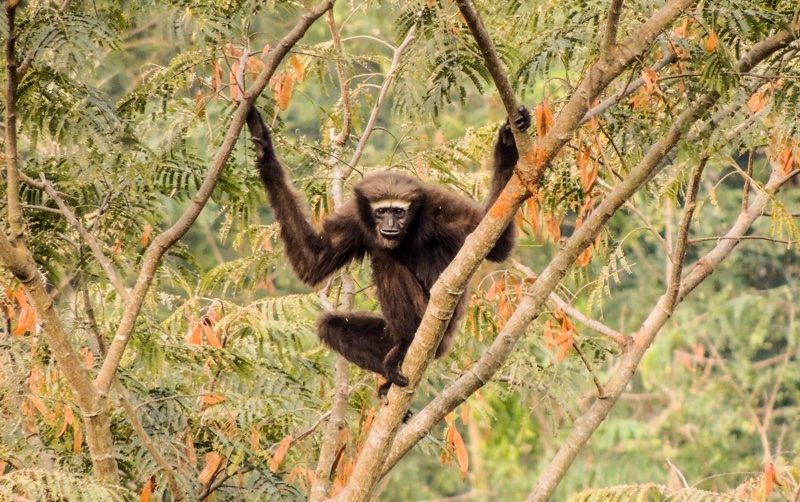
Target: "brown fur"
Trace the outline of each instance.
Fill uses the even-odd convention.
[[[383,396],[391,384],[405,386],[409,382],[400,371],[404,357],[424,314],[432,286],[485,214],[486,209],[470,199],[436,185],[422,182],[410,176],[390,171],[369,175],[354,186],[353,196],[339,211],[324,218],[320,232],[312,228],[298,192],[293,188],[286,172],[273,150],[270,133],[255,107],[246,118],[256,149],[258,169],[276,218],[279,223],[288,258],[299,278],[312,285],[318,283],[348,263],[369,255],[382,315],[364,312],[324,313],[318,320],[318,335],[326,345],[360,367],[383,375],[389,382],[380,389]],[[495,146],[491,190],[485,208],[494,202],[512,175],[519,156],[509,127],[506,123],[501,129]],[[401,240],[389,241],[377,233],[371,204],[389,200],[409,201],[407,231]],[[440,358],[450,349],[458,322],[466,310],[468,295],[462,295],[436,354]],[[508,257],[514,246],[515,236],[513,225],[509,225],[486,258],[493,261],[502,261]],[[518,125],[524,131],[530,124],[530,114],[523,107]]]

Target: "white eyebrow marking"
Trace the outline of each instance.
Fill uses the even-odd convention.
[[[373,211],[382,208],[401,208],[407,211],[411,202],[397,199],[386,199],[384,200],[378,201],[370,204]]]

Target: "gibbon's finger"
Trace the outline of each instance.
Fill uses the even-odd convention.
[[[515,124],[519,130],[524,132],[530,127],[531,123],[531,116],[529,110],[524,106],[520,106],[518,111],[520,116],[515,120]]]

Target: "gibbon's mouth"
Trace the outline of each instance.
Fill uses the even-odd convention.
[[[380,232],[382,236],[388,239],[393,239],[399,237],[401,233],[402,232],[398,229],[399,230],[381,230]]]

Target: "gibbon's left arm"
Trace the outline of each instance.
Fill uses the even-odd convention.
[[[512,176],[519,157],[513,134],[508,120],[499,130],[493,153],[493,171],[490,194],[485,204],[485,212],[493,205]],[[513,220],[499,237],[493,249],[488,253],[486,258],[491,261],[499,262],[503,261],[509,257],[514,246],[515,240],[515,229]],[[521,131],[526,131],[531,123],[530,112],[523,106],[519,108],[520,117],[516,122],[517,128]]]
[[[310,223],[305,207],[301,202],[302,195],[294,189],[285,169],[275,154],[270,133],[259,111],[253,106],[247,117],[247,124],[256,150],[257,164],[261,180],[266,189],[270,204],[281,227],[281,237],[284,242],[288,259],[299,278],[308,284],[315,285],[352,260],[362,258],[366,251],[355,205],[352,201],[344,205],[341,210],[323,219],[321,231],[317,231]]]

